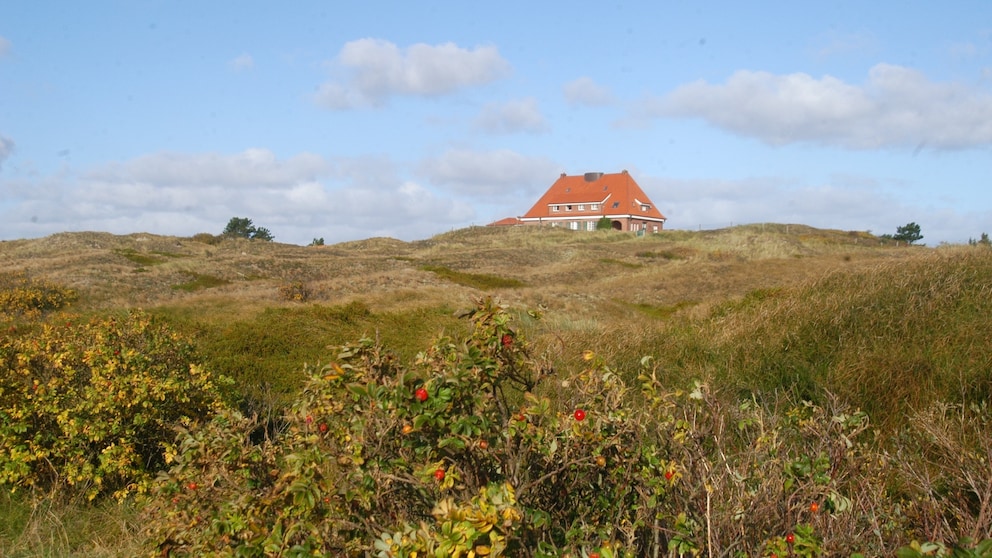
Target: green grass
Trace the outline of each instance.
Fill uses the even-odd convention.
[[[227,280],[209,275],[190,272],[185,272],[193,277],[191,280],[171,287],[175,290],[190,292],[226,285],[231,282]]]
[[[426,307],[397,312],[375,313],[363,302],[353,302],[346,305],[328,306],[316,304],[281,308],[269,308],[226,320],[205,320],[184,310],[160,308],[155,313],[164,318],[177,329],[193,336],[208,368],[212,371],[233,378],[238,392],[236,397],[249,406],[281,406],[299,389],[304,379],[304,365],[325,364],[335,359],[334,347],[353,342],[365,337],[378,338],[391,351],[407,361],[443,331],[464,328],[464,323],[453,316],[452,309],[445,307]]]
[[[599,262],[606,264],[613,265],[617,265],[626,268],[631,269],[635,269],[643,267],[643,265],[638,263],[624,262],[626,261],[619,260],[612,258],[600,258]]]
[[[140,266],[152,266],[164,263],[168,261],[160,257],[153,256],[130,249],[115,249],[113,252]]]
[[[432,265],[425,265],[420,269],[433,273],[439,277],[457,284],[480,290],[503,289],[519,288],[525,286],[524,282],[513,278],[509,278],[488,274],[477,274],[458,271],[442,266]]]

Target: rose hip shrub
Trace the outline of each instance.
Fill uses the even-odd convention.
[[[632,383],[590,351],[583,353],[584,370],[565,379],[554,374],[544,360],[531,356],[524,334],[514,328],[509,314],[488,297],[467,314],[472,328],[462,339],[442,337],[406,366],[370,339],[337,349],[333,362],[311,372],[302,393],[277,425],[266,425],[228,410],[206,425],[185,429],[167,452],[170,468],[160,475],[145,507],[148,545],[155,554],[177,556],[523,556],[617,557],[638,556],[892,556],[913,529],[888,487],[887,455],[878,451],[867,416],[828,396],[821,405],[796,400],[784,392],[741,398],[722,396],[702,382],[681,390],[664,385],[649,357]]]
[[[334,362],[312,373],[299,399],[285,416],[285,427],[266,438],[253,421],[225,414],[204,429],[190,430],[178,439],[172,467],[160,477],[154,497],[147,507],[150,544],[172,555],[232,554],[237,555],[301,554],[403,556],[480,556],[635,555],[667,545],[669,536],[658,528],[673,521],[662,504],[676,479],[664,475],[675,467],[663,454],[660,445],[645,437],[644,415],[626,406],[627,388],[614,372],[590,359],[589,368],[567,388],[549,385],[550,369],[529,355],[523,334],[512,327],[509,313],[487,297],[468,315],[473,327],[464,340],[441,338],[406,367],[370,340],[340,348]]]
[[[0,486],[45,490],[76,489],[91,498],[111,491],[121,496],[140,489],[165,463],[164,444],[175,437],[174,427],[182,422],[208,419],[222,403],[216,380],[199,365],[189,341],[139,311],[80,323],[78,318],[62,316],[32,327],[30,334],[5,336],[0,342]]]

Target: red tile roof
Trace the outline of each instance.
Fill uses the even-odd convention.
[[[521,219],[526,220],[534,220],[547,218],[619,216],[627,216],[662,221],[666,219],[626,170],[619,173],[592,173],[570,176],[563,174]],[[578,210],[579,204],[583,205],[583,211]],[[596,209],[592,209],[593,204],[599,204]],[[558,211],[553,211],[553,206],[558,206]]]
[[[488,224],[487,226],[510,226],[521,225],[523,224],[519,218],[515,217],[507,217]]]

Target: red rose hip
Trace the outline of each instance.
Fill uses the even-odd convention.
[[[418,388],[415,392],[415,397],[418,401],[423,402],[427,400],[429,396],[427,390],[424,388]]]

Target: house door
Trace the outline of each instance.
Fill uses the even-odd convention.
[[[618,231],[623,230],[621,222],[617,220],[613,220],[611,225],[613,230],[617,230]]]

